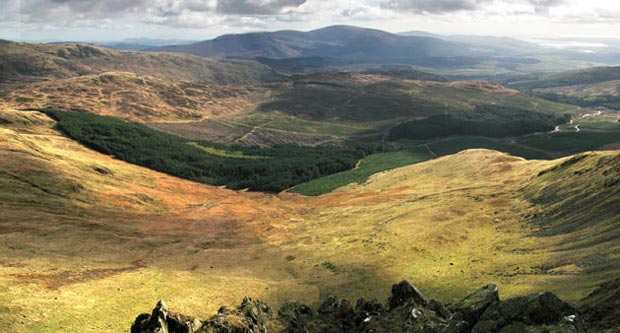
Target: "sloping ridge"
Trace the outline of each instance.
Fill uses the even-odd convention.
[[[0,82],[20,83],[26,81],[67,78],[91,74],[98,74],[111,71],[130,72],[141,75],[150,76],[172,81],[197,81],[224,84],[252,84],[277,77],[276,73],[267,66],[255,62],[245,61],[231,61],[221,62],[193,56],[174,53],[129,52],[112,50],[101,47],[84,44],[42,44],[22,43],[0,40]]]

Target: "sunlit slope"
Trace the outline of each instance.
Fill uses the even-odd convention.
[[[21,108],[44,108],[74,110],[87,110],[98,114],[114,116],[118,118],[142,122],[151,121],[192,121],[208,118],[236,115],[255,108],[255,100],[266,94],[266,89],[229,85],[218,85],[194,82],[178,82],[163,80],[148,76],[142,76],[131,73],[110,72],[101,74],[81,76],[74,78],[46,81],[7,87],[0,89],[1,103]]]
[[[0,258],[1,331],[22,332],[57,332],[62,331],[119,332],[127,330],[136,312],[159,296],[182,301],[187,310],[200,307],[210,314],[221,302],[232,303],[249,293],[266,298],[267,287],[275,291],[271,298],[278,299],[277,292],[284,292],[287,298],[299,295],[294,279],[286,271],[273,266],[274,261],[284,264],[286,255],[263,241],[265,231],[283,238],[287,234],[275,232],[278,226],[269,222],[286,222],[296,208],[283,206],[278,198],[261,194],[239,193],[192,183],[116,161],[109,157],[92,152],[48,129],[48,121],[36,127],[14,123],[0,127],[0,213]],[[16,117],[3,110],[4,123]],[[40,115],[32,113],[25,116],[34,122]],[[307,297],[313,297],[312,288],[306,288]]]
[[[374,175],[366,183],[348,186],[329,194],[311,198],[290,194],[272,195],[231,191],[185,181],[128,164],[91,151],[51,130],[52,122],[41,114],[2,110],[0,116],[0,264],[0,330],[15,332],[126,332],[137,314],[162,297],[181,312],[206,318],[222,304],[236,304],[245,294],[268,301],[275,306],[290,298],[311,303],[329,294],[384,299],[389,286],[404,277],[425,289],[432,296],[448,303],[487,283],[497,283],[503,291],[502,297],[549,289],[570,300],[581,298],[605,277],[617,273],[613,240],[595,250],[606,254],[607,262],[594,272],[558,264],[558,258],[567,262],[585,257],[593,250],[587,246],[567,248],[565,235],[542,233],[534,214],[548,212],[548,226],[570,222],[570,218],[553,212],[568,197],[558,196],[549,201],[538,201],[536,193],[556,190],[558,185],[590,192],[591,196],[614,201],[616,197],[597,181],[585,186],[573,169],[552,168],[566,161],[528,161],[488,150],[474,150]],[[592,214],[592,228],[617,224],[609,205],[596,204],[602,219]],[[618,153],[592,153],[577,168],[610,162]],[[600,169],[611,177],[614,169]]]
[[[613,279],[620,269],[619,254],[620,248],[620,155],[617,151],[580,154],[566,160],[562,163],[543,171],[523,188],[524,197],[537,205],[528,216],[534,224],[541,227],[537,234],[555,240],[558,245],[556,249],[560,252],[574,254],[569,256],[557,256],[549,268],[559,271],[568,270],[590,275],[602,275]]]

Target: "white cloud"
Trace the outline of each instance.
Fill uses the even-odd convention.
[[[579,24],[592,26],[610,23],[620,23],[620,2],[613,0],[584,1],[580,0],[106,0],[0,0],[0,37],[15,35],[15,30],[20,29],[24,34],[45,35],[47,31],[74,33],[80,27],[99,28],[115,35],[131,32],[133,36],[140,35],[140,30],[150,34],[164,33],[175,37],[175,31],[194,36],[212,37],[221,33],[257,30],[297,29],[307,30],[333,24],[354,24],[379,28],[395,31],[421,29],[459,33],[469,32],[494,34],[504,31],[525,34],[540,33],[541,27],[558,27]],[[122,30],[127,26],[135,27],[132,31]]]

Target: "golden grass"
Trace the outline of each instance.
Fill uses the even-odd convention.
[[[537,173],[559,163],[555,161],[529,161],[486,150],[474,150],[378,174],[363,184],[349,186],[313,199],[290,193],[272,195],[234,191],[193,183],[124,163],[85,148],[55,132],[40,114],[1,110],[0,119],[27,119],[21,125],[12,120],[0,128],[0,331],[21,332],[126,332],[136,315],[150,309],[159,298],[165,298],[173,309],[204,318],[214,313],[221,304],[236,304],[247,294],[276,306],[291,298],[314,304],[327,295],[385,299],[391,284],[406,278],[433,297],[448,303],[487,283],[497,283],[504,297],[548,289],[572,301],[584,296],[601,276],[584,275],[576,266],[544,268],[559,255],[580,257],[581,251],[560,251],[561,236],[543,238],[531,236],[535,228],[524,214],[539,209],[526,200],[519,189],[532,182]]]
[[[234,116],[255,108],[257,99],[264,93],[260,88],[255,88],[185,82],[175,82],[124,72],[109,72],[95,75],[86,75],[73,78],[8,85],[0,91],[1,106],[16,108],[47,108],[68,110],[77,109],[139,122],[186,121],[199,121],[203,119]]]

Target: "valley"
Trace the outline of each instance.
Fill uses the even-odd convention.
[[[363,185],[350,185],[316,199],[287,193],[276,195],[232,191],[189,182],[121,162],[79,146],[50,128],[52,120],[37,112],[2,111],[3,129],[2,188],[2,199],[3,259],[1,278],[9,287],[1,290],[3,328],[16,332],[45,332],[83,330],[82,320],[88,320],[88,331],[121,331],[128,328],[136,313],[154,298],[165,298],[183,312],[206,317],[221,304],[232,304],[248,293],[277,305],[289,298],[313,303],[330,294],[385,298],[383,286],[402,278],[414,280],[432,296],[447,302],[470,292],[467,286],[494,280],[507,296],[548,289],[569,300],[578,300],[600,282],[617,274],[615,238],[606,228],[613,227],[618,186],[613,184],[616,153],[589,153],[577,158],[554,161],[528,161],[488,150],[473,150],[371,176]],[[566,230],[562,226],[574,216],[589,222],[580,209],[592,205],[610,213],[607,217],[598,215],[587,229]],[[565,211],[561,207],[579,202],[583,186],[592,187],[587,193],[597,193],[595,201]],[[33,212],[22,208],[36,204],[36,224]],[[546,197],[547,192],[562,193],[561,197]],[[457,174],[451,168],[456,162],[460,166]]]
[[[475,290],[491,283],[499,288],[501,300],[549,291],[585,314],[606,319],[602,322],[585,322],[597,332],[613,332],[617,325],[607,295],[616,295],[620,263],[620,181],[620,110],[618,104],[618,68],[509,38],[411,33],[398,34],[348,26],[336,26],[305,32],[283,31],[225,35],[211,40],[122,51],[84,43],[31,43],[0,40],[0,332],[128,332],[138,316],[163,298],[177,313],[207,319],[233,305],[248,296],[285,310],[292,300],[316,309],[332,298],[384,300],[395,293],[388,288],[405,279],[451,310]],[[388,310],[384,320],[404,320]],[[332,325],[323,316],[311,324]],[[417,319],[407,307],[406,320]]]

